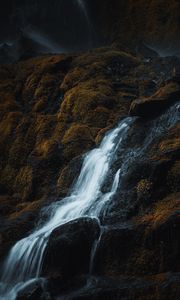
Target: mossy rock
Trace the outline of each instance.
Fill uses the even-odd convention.
[[[64,147],[64,156],[68,161],[74,157],[78,156],[81,154],[85,153],[89,149],[93,147],[94,145],[94,141],[91,132],[90,128],[88,126],[79,124],[72,124],[70,128],[66,131],[62,140],[62,144]]]

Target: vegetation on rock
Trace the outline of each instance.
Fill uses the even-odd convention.
[[[2,259],[12,245],[29,232],[37,221],[41,208],[68,194],[70,188],[81,168],[83,155],[100,143],[105,133],[130,113],[139,117],[128,132],[127,141],[123,146],[125,152],[132,148],[139,146],[149,133],[150,126],[157,114],[161,114],[166,108],[179,99],[180,94],[179,85],[171,76],[174,66],[180,64],[176,58],[160,58],[155,56],[148,61],[141,56],[120,49],[115,46],[95,49],[78,55],[47,55],[0,67],[0,154],[1,158],[0,175],[0,214],[1,218],[0,243],[0,258]],[[94,260],[93,274],[106,277],[106,287],[109,287],[116,300],[118,295],[132,299],[132,285],[134,299],[141,300],[148,290],[147,299],[169,299],[164,297],[165,289],[177,299],[175,274],[179,272],[178,257],[179,247],[178,240],[179,218],[179,163],[178,158],[180,146],[179,135],[179,125],[176,124],[163,135],[152,141],[143,154],[127,171],[122,181],[122,189],[118,191],[111,209],[111,218],[106,220]],[[92,244],[99,236],[99,228],[96,221],[83,219],[59,228],[53,232],[48,245],[43,273],[49,277],[49,289],[55,291],[54,295],[67,292],[71,288],[84,284],[84,277],[88,272]],[[97,290],[96,285],[92,291],[97,299],[110,299],[107,289]],[[112,172],[116,171],[122,162],[122,155],[118,153]],[[68,280],[63,289],[56,287],[65,275]],[[73,271],[70,277],[67,271],[70,261],[73,265]],[[83,263],[79,270],[77,266],[83,258]],[[83,244],[86,251],[81,250]],[[96,299],[87,297],[82,299]],[[126,286],[131,286],[129,291]]]

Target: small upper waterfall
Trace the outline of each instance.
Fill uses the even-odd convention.
[[[89,18],[86,8],[85,4],[83,0],[76,0],[79,6],[82,10],[88,22],[89,22]]]
[[[85,0],[76,0],[77,3],[79,7],[82,11],[86,20],[89,33],[89,46],[91,46],[92,40],[93,28],[92,24],[90,20],[89,14],[87,9],[86,4],[84,1]]]
[[[119,125],[105,136],[99,147],[91,151],[85,156],[83,165],[79,176],[75,184],[72,192],[70,196],[49,207],[48,213],[50,217],[46,224],[45,224],[27,237],[17,242],[10,252],[4,264],[3,274],[0,280],[1,281],[0,290],[0,299],[9,300],[15,300],[17,294],[22,288],[40,275],[43,255],[51,232],[60,225],[77,218],[84,216],[98,217],[107,201],[114,195],[117,189],[120,171],[117,172],[113,180],[111,191],[105,194],[100,191],[107,177],[108,172],[115,157],[116,152],[127,132],[132,121],[132,118],[126,118],[125,120],[121,121]]]

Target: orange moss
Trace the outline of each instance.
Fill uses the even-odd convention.
[[[43,199],[39,199],[41,200],[32,201],[31,203],[27,202],[23,202],[18,204],[15,209],[16,211],[9,215],[9,220],[13,220],[19,217],[25,213],[26,212],[35,212],[40,208],[41,208],[43,203]]]
[[[101,106],[106,108],[110,108],[114,106],[115,105],[115,101],[112,96],[112,90],[109,84],[106,82],[90,80],[85,82],[84,82],[73,88],[65,94],[65,97],[63,102],[61,108],[59,115],[60,119],[62,114],[67,114],[73,117],[74,121],[75,121],[79,120],[84,121],[85,118],[87,118],[88,113],[95,110],[98,106]]]
[[[14,186],[14,181],[17,175],[18,171],[10,165],[6,164],[4,168],[2,168],[0,176],[0,181],[3,186],[5,186],[5,187],[8,191],[12,192],[13,184]]]
[[[8,114],[3,117],[0,123],[0,131],[1,141],[11,136],[16,127],[20,121],[21,119],[23,114],[20,112],[9,112]]]
[[[98,108],[93,109],[95,110],[89,112],[87,116],[84,118],[84,122],[90,127],[94,125],[99,128],[103,128],[107,126],[107,123],[109,119],[111,112],[110,110],[104,107],[100,106],[96,107]]]
[[[76,67],[73,69],[69,72],[68,72],[64,78],[63,82],[61,83],[60,88],[61,89],[65,92],[81,82],[84,79],[86,72],[87,71],[79,67]]]
[[[33,170],[31,166],[23,166],[19,171],[15,179],[14,186],[14,190],[21,195],[21,199],[26,200],[30,198],[32,192],[33,174]]]
[[[152,189],[152,182],[151,182],[147,179],[143,179],[139,181],[136,187],[137,193],[138,198],[141,199],[139,198],[144,198],[148,197],[149,194]]]
[[[64,136],[62,140],[62,144],[65,144],[73,142],[71,141],[85,140],[89,140],[93,141],[90,129],[86,125],[72,124],[70,128],[66,131]]]
[[[145,222],[149,224],[148,230],[150,230],[154,227],[158,226],[166,220],[167,220],[169,216],[171,216],[174,212],[179,210],[180,208],[180,193],[174,193],[176,194],[172,194],[166,198],[160,201],[155,204],[150,212],[141,217],[135,219],[135,221],[139,224]]]
[[[76,156],[77,156],[85,152],[94,145],[94,141],[90,130],[88,127],[88,126],[80,124],[72,124],[70,128],[66,131],[62,140],[62,144],[64,145],[64,154],[65,158],[69,160]]]
[[[113,59],[117,58],[122,60],[122,64],[123,63],[126,65],[133,67],[138,65],[139,63],[138,59],[133,56],[130,54],[116,49],[103,47],[101,48],[92,50],[90,53],[86,53],[76,57],[74,60],[73,64],[76,65],[80,66],[84,66],[84,67],[88,65],[90,66],[96,63],[96,64],[99,63],[99,67],[102,69],[103,65],[104,66]]]
[[[176,137],[178,138],[168,139],[167,139],[163,141],[159,144],[159,150],[162,151],[169,151],[173,149],[174,151],[177,147],[177,149],[180,148],[180,137]]]

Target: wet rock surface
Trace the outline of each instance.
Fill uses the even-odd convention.
[[[91,250],[94,242],[98,239],[100,232],[98,221],[96,219],[86,218],[81,218],[74,221],[69,222],[66,224],[61,226],[53,231],[48,242],[44,258],[42,275],[49,277],[59,277],[59,280],[68,280],[80,274],[87,274],[89,270],[90,263],[91,257]]]
[[[147,117],[150,116],[157,115],[161,112],[166,109],[170,106],[173,105],[174,102],[179,101],[180,97],[180,86],[179,84],[175,82],[171,82],[158,90],[155,94],[148,98],[134,100],[131,105],[130,110],[130,115],[135,116]]]
[[[131,114],[140,117],[135,119],[122,146],[118,151],[103,190],[109,192],[115,172],[123,165],[123,178],[112,201],[106,208],[101,220],[101,237],[95,251],[92,273],[89,278],[89,265],[94,243],[100,235],[99,225],[96,220],[87,218],[80,219],[61,226],[53,232],[47,246],[42,273],[48,280],[46,287],[47,295],[39,286],[32,289],[32,295],[27,291],[17,299],[98,299],[135,299],[160,300],[179,299],[178,285],[180,280],[178,259],[179,255],[179,178],[180,172],[179,157],[180,143],[178,122],[173,121],[177,117],[179,109],[178,104],[168,117],[163,117],[169,107],[179,101],[179,83],[172,76],[173,67],[180,65],[179,57],[160,58],[156,56],[148,60],[141,56],[116,47],[101,48],[77,55],[46,55],[10,65],[0,66],[0,135],[0,154],[1,158],[0,175],[0,259],[2,260],[9,249],[16,241],[25,236],[36,226],[42,208],[70,193],[70,189],[81,168],[84,154],[98,145],[107,131],[115,127],[120,120],[128,116],[130,110]]]

